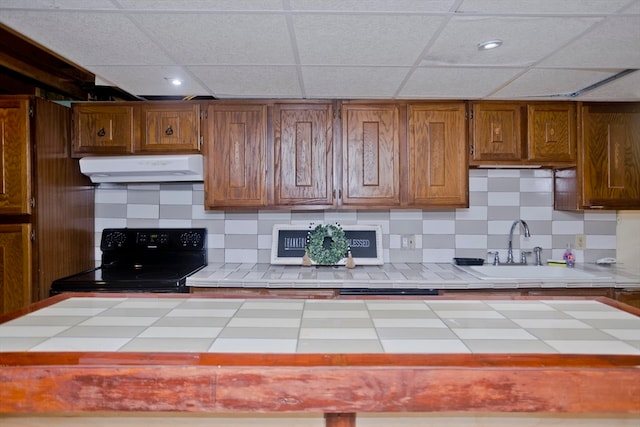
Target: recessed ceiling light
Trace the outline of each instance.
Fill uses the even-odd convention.
[[[502,40],[496,39],[492,40],[490,40],[482,42],[477,45],[478,50],[482,50],[480,51],[494,49],[499,47],[503,44]]]
[[[180,79],[179,78],[165,77],[165,79],[173,85],[175,86],[179,86],[182,85],[183,81]]]

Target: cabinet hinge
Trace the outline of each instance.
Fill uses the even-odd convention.
[[[467,118],[470,120],[474,118],[474,113],[472,109],[470,110],[469,110],[467,114]]]
[[[472,155],[473,156],[475,151],[474,147],[472,144],[470,147],[470,155]]]
[[[32,230],[30,236],[31,241],[35,241],[35,230]]]
[[[29,203],[31,208],[35,208],[36,202],[35,203],[35,198],[31,197],[33,198],[30,198]]]
[[[198,143],[198,150],[201,150],[201,148],[203,144],[203,137],[204,136],[200,135]]]
[[[34,116],[34,110],[33,106],[30,106],[29,109],[29,113],[28,113],[30,118],[33,118]]]

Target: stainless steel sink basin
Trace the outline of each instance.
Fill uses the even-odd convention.
[[[513,280],[547,280],[580,280],[609,279],[612,277],[604,275],[591,273],[580,269],[552,266],[514,265],[504,265],[500,266],[486,265],[480,266],[470,266],[458,267],[467,272],[482,280],[502,280],[506,279]]]

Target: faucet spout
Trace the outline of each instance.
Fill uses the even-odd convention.
[[[520,225],[525,237],[530,237],[530,231],[527,223],[523,219],[519,219],[514,221],[510,229],[508,244],[507,258],[506,263],[514,263],[513,254],[513,248],[512,246],[513,236],[516,225]]]

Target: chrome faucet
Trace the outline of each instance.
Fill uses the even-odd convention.
[[[517,219],[519,220],[514,221],[511,227],[509,235],[508,246],[507,257],[506,264],[514,264],[512,243],[514,230],[516,225],[520,224],[522,229],[524,230],[524,236],[528,238],[530,235],[530,231],[528,226],[526,222],[521,219]]]

